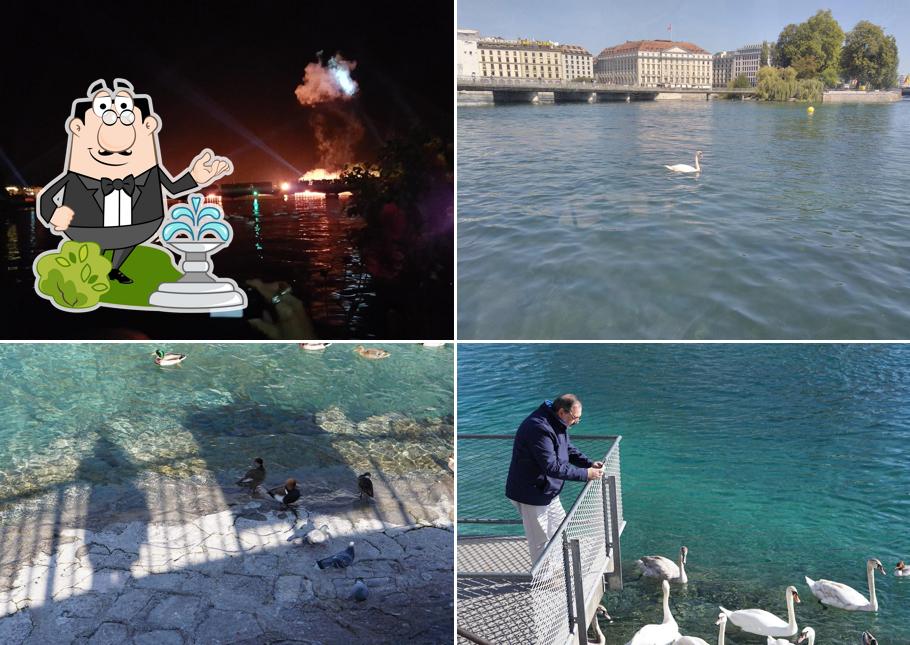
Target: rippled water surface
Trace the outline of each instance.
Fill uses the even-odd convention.
[[[604,626],[609,643],[624,644],[641,625],[661,621],[659,586],[647,579],[638,580],[632,562],[647,553],[674,557],[683,543],[689,548],[687,586],[673,585],[669,604],[683,632],[716,642],[717,605],[731,609],[761,607],[785,618],[784,587],[795,584],[803,601],[796,610],[798,626],[814,626],[820,643],[857,644],[862,630],[870,629],[882,644],[910,644],[910,579],[892,576],[897,560],[910,558],[910,460],[910,347],[891,345],[561,345],[459,345],[459,433],[510,433],[543,399],[573,391],[584,401],[583,420],[574,434],[621,434],[623,511],[627,526],[622,538],[625,590],[606,594],[605,603],[616,622]],[[488,482],[459,482],[458,517],[478,517],[494,508],[509,518],[515,514],[503,496],[507,459],[496,462],[483,446],[494,442],[460,440],[458,462],[487,460]],[[878,615],[820,608],[802,576],[842,581],[866,595],[865,559],[877,556],[889,574],[877,577]],[[726,643],[766,643],[730,627]]]
[[[460,339],[684,338],[905,339],[910,329],[910,220],[907,215],[907,178],[910,174],[910,100],[884,105],[819,105],[811,117],[803,104],[779,105],[734,101],[502,106],[458,109],[459,317]],[[692,163],[695,150],[705,151],[699,176],[671,174],[663,164]]]
[[[263,456],[274,480],[292,468],[308,473],[331,468],[394,475],[446,472],[446,458],[452,452],[453,348],[426,348],[419,345],[389,345],[389,359],[369,361],[352,352],[354,345],[334,344],[322,352],[303,351],[295,344],[178,345],[167,348],[189,356],[179,367],[160,368],[151,361],[156,346],[129,344],[23,345],[0,345],[0,504],[0,508],[67,484],[116,485],[130,481],[146,470],[177,479],[229,483],[248,468],[254,456]]]

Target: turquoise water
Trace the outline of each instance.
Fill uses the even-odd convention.
[[[819,105],[810,117],[804,105],[774,105],[748,101],[674,101],[556,105],[518,105],[458,109],[458,325],[461,339],[904,339],[910,324],[910,220],[907,216],[907,178],[910,174],[910,100],[884,105]],[[695,150],[705,151],[700,176],[671,174],[663,164],[694,163]]]
[[[642,624],[661,621],[659,586],[648,580],[638,580],[631,563],[640,555],[657,554],[674,557],[682,543],[689,547],[687,587],[672,586],[670,606],[684,633],[716,642],[717,605],[731,609],[760,607],[786,618],[783,589],[793,583],[803,599],[796,612],[798,625],[815,627],[819,643],[857,644],[864,629],[870,629],[882,644],[910,644],[910,580],[891,575],[897,560],[910,558],[910,459],[910,347],[897,345],[462,345],[458,357],[458,433],[510,433],[541,400],[571,390],[584,401],[583,419],[575,434],[621,434],[623,503],[627,525],[622,544],[625,590],[604,597],[615,623],[604,626],[609,643],[625,643]],[[802,576],[840,580],[866,595],[865,558],[879,557],[889,574],[877,579],[878,615],[820,608]],[[509,509],[502,501],[508,455],[483,454],[459,441],[459,464],[486,459],[490,479],[482,485],[459,481],[459,517],[477,516],[491,508]],[[765,643],[732,627],[727,632],[727,643]]]
[[[294,344],[176,344],[165,349],[189,356],[179,367],[159,368],[150,355],[159,346],[140,344],[6,345],[0,347],[0,509],[55,487],[72,483],[121,484],[145,470],[180,479],[229,483],[248,468],[253,457],[262,456],[273,474],[300,468],[311,471],[341,467],[393,474],[444,472],[446,459],[452,450],[453,347],[427,348],[417,345],[385,345],[392,356],[378,361],[365,360],[353,352],[354,345],[334,344],[322,352],[306,352]]]

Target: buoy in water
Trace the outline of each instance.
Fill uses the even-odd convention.
[[[809,114],[813,114],[814,112],[814,108],[813,106],[809,106],[807,109],[807,113]]]

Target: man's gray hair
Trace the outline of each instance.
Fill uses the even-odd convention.
[[[556,398],[553,402],[552,409],[556,412],[563,410],[571,413],[572,409],[576,403],[577,404],[581,405],[581,402],[575,394],[567,393]]]

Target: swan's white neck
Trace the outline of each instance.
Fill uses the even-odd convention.
[[[875,568],[874,564],[867,565],[867,574],[870,599],[870,605],[873,612],[877,612],[878,608],[875,586]]]
[[[725,632],[726,620],[720,622],[718,637],[718,645],[724,645],[725,641]]]
[[[663,624],[676,623],[670,611],[669,604],[669,586],[665,585],[663,593]]]
[[[685,559],[682,553],[680,553],[678,565],[679,567],[679,583],[687,583],[687,578],[684,567],[684,563]]]
[[[699,158],[699,156],[696,152],[695,159],[695,167],[696,171],[700,171]]]
[[[786,599],[788,615],[788,627],[792,633],[797,631],[797,626],[795,616],[795,609],[793,596],[789,589],[786,592]]]

